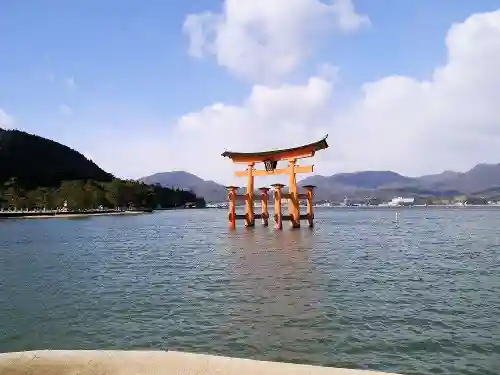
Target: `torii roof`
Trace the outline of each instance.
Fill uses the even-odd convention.
[[[273,161],[277,161],[285,159],[302,158],[314,156],[315,152],[328,148],[326,140],[328,136],[327,134],[323,139],[309,144],[286,149],[281,149],[257,152],[246,153],[225,151],[222,155],[223,157],[227,157],[233,160],[233,162],[239,162],[243,163],[248,162],[263,162],[268,160]]]

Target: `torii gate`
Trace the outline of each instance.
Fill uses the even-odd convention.
[[[288,174],[289,178],[289,193],[282,193],[283,184],[273,184],[274,192],[274,212],[275,228],[282,229],[282,220],[290,220],[292,228],[299,228],[301,218],[308,221],[309,227],[313,227],[314,218],[312,205],[314,185],[303,186],[306,194],[299,194],[297,190],[296,173],[313,173],[313,165],[305,166],[297,166],[297,160],[314,156],[316,151],[328,148],[326,140],[327,136],[316,142],[292,148],[251,153],[243,153],[226,151],[221,156],[230,158],[235,163],[247,164],[246,170],[234,172],[237,177],[247,177],[248,181],[245,195],[236,195],[237,186],[230,186],[226,187],[228,191],[229,208],[228,223],[230,229],[236,228],[236,219],[245,219],[245,227],[253,227],[256,219],[262,219],[264,226],[268,225],[268,213],[269,187],[263,187],[259,189],[261,193],[262,214],[254,214],[254,177],[271,175]],[[237,197],[245,200],[245,215],[236,215],[235,209]],[[289,215],[282,215],[281,210],[281,198],[289,199]],[[307,199],[307,212],[304,216],[300,214],[299,199]],[[288,168],[277,169],[278,162],[284,160],[288,161]],[[255,163],[264,163],[265,170],[254,169]]]

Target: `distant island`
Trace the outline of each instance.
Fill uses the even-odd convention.
[[[75,211],[104,210],[129,210],[184,207],[205,207],[205,200],[192,192],[176,188],[163,187],[158,184],[148,184],[133,180],[122,180],[105,171],[77,151],[54,141],[18,130],[5,130],[0,128],[0,211],[21,211],[62,210]]]
[[[189,207],[205,207],[205,202],[225,202],[228,195],[224,186],[214,181],[208,181],[184,171],[162,172],[135,180],[122,180],[105,171],[77,151],[54,141],[18,130],[5,130],[0,128],[0,210],[96,210],[100,209],[123,210]],[[315,202],[343,203],[347,198],[350,203],[377,204],[397,197],[414,198],[416,204],[447,204],[466,201],[477,205],[500,200],[500,164],[479,164],[467,172],[446,171],[439,174],[416,177],[407,177],[391,171],[365,171],[324,176],[314,175],[299,181],[299,185],[316,185]]]
[[[445,204],[468,201],[477,204],[500,200],[500,164],[479,164],[467,172],[446,171],[439,174],[416,177],[407,177],[391,171],[365,171],[350,173],[341,173],[330,176],[313,175],[298,182],[299,185],[316,185],[315,202],[322,202],[343,203],[347,197],[350,202],[376,204],[385,201],[390,201],[396,197],[402,197],[415,198],[415,204]],[[165,187],[175,187],[192,191],[196,194],[204,197],[207,202],[224,202],[227,198],[227,193],[224,186],[213,181],[206,181],[197,176],[184,171],[175,171],[158,173],[138,179],[149,184],[159,184]]]

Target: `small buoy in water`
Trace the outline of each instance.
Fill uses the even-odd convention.
[[[399,212],[396,212],[396,220],[398,223],[399,219]]]

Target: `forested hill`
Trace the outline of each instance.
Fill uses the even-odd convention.
[[[64,145],[42,137],[16,130],[8,130],[0,129],[0,209],[56,209],[66,205],[70,210],[103,208],[137,208],[178,207],[188,203],[195,203],[202,207],[205,203],[203,199],[192,192],[141,183],[137,181],[117,179],[80,153]]]
[[[0,183],[5,184],[12,176],[16,178],[19,186],[28,189],[40,187],[57,187],[64,181],[87,180],[102,182],[109,182],[115,179],[113,175],[104,171],[80,153],[66,146],[51,140],[35,135],[16,130],[6,130],[0,129]]]

